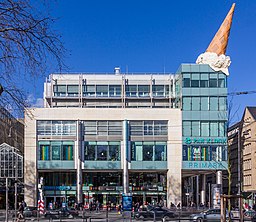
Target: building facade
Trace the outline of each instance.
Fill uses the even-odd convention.
[[[233,125],[228,129],[228,140],[229,152],[231,167],[231,194],[242,193],[245,199],[248,199],[251,206],[255,203],[256,183],[255,177],[256,175],[256,164],[254,158],[256,151],[256,137],[255,139],[256,131],[256,107],[246,107],[243,116],[240,121]]]
[[[51,201],[64,202],[88,202],[94,200],[98,200],[104,205],[109,201],[116,204],[120,203],[122,194],[132,193],[134,201],[154,203],[162,201],[168,206],[179,203],[185,205],[190,201],[206,203],[207,199],[206,188],[206,175],[214,172],[225,170],[227,166],[226,107],[227,88],[226,83],[226,75],[221,72],[212,70],[209,65],[189,64],[182,64],[176,74],[122,74],[117,67],[114,74],[51,74],[44,85],[44,108],[31,109],[25,118],[26,127],[25,132],[25,201],[30,205],[36,205],[38,197],[38,178],[43,178],[44,182],[43,191],[46,204]],[[194,194],[195,187],[200,192],[200,196]]]

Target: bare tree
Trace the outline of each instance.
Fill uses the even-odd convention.
[[[44,74],[48,61],[53,61],[61,71],[64,65],[62,58],[65,50],[58,34],[52,30],[52,26],[55,20],[53,19],[46,13],[47,9],[43,3],[39,1],[21,0],[0,0],[0,85],[0,105],[5,106],[8,104],[20,108],[24,108],[28,105],[26,100],[26,96],[23,90],[16,86],[17,78],[22,78],[28,80],[30,80]],[[34,9],[36,3],[40,6],[41,10]]]

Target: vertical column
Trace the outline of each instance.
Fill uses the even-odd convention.
[[[199,208],[199,175],[197,175],[196,178],[196,204],[198,210]]]
[[[77,203],[79,203],[83,202],[82,197],[83,199],[82,186],[82,160],[83,136],[83,130],[81,121],[78,120],[77,125],[77,139],[78,143],[77,148],[77,162],[76,166],[77,166],[76,172],[77,178]]]
[[[129,181],[128,164],[128,157],[130,156],[129,153],[129,145],[128,141],[129,137],[128,122],[129,121],[125,120],[123,122],[123,141],[124,143],[123,150],[122,154],[123,152],[123,191],[125,194],[129,193]]]
[[[201,175],[201,182],[202,180],[201,187],[200,202],[205,205],[206,203],[206,175],[205,174]]]

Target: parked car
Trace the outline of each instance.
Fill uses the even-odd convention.
[[[60,218],[74,218],[78,217],[79,213],[75,208],[59,208],[61,209],[47,210],[45,213],[45,218],[59,219]]]
[[[37,217],[37,207],[35,207],[27,206],[26,208],[25,206],[23,213],[24,217],[33,217],[31,216],[36,217]]]
[[[200,213],[190,215],[190,220],[196,222],[202,222],[206,220],[207,221],[219,221],[217,222],[221,221],[221,210],[219,209],[211,209],[204,211]],[[228,211],[226,211],[226,217],[228,220],[229,216]],[[233,218],[232,214],[231,213],[231,218]]]
[[[163,219],[168,220],[168,219],[177,217],[177,215],[173,212],[166,208],[162,207],[154,207],[150,206],[148,207],[143,209],[139,211],[134,214],[135,219],[139,219],[142,220],[147,219],[151,219],[151,220],[155,217],[157,219]]]

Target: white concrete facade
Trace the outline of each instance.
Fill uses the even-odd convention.
[[[181,203],[182,188],[181,185],[182,151],[182,114],[180,109],[168,108],[163,109],[159,108],[149,109],[151,108],[37,108],[29,110],[31,111],[25,115],[25,168],[24,177],[25,189],[24,193],[26,204],[36,206],[37,202],[37,178],[38,173],[37,166],[37,153],[38,147],[37,143],[38,141],[36,123],[37,120],[74,120],[78,122],[80,120],[118,120],[122,121],[127,120],[164,120],[168,121],[167,161],[167,206],[170,206],[171,202],[175,204]],[[77,163],[78,151],[81,147],[83,143],[79,143],[77,136],[74,138],[75,144],[75,167],[81,165]],[[44,139],[52,140],[55,139],[49,136]],[[122,150],[123,146],[121,146],[121,157],[124,151]],[[82,170],[84,170],[84,166],[82,163]],[[128,167],[129,169],[130,164],[129,162]],[[121,161],[124,161],[122,157]]]

